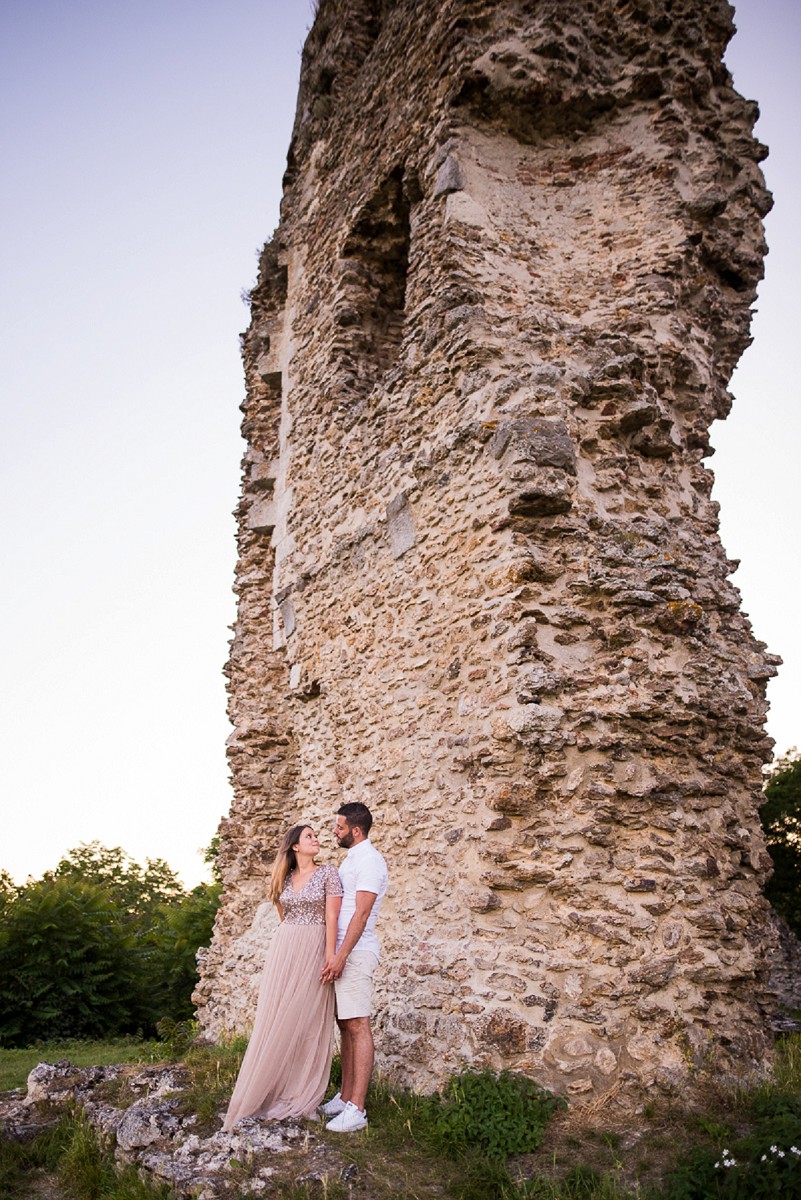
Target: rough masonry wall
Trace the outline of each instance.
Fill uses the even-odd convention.
[[[230,663],[234,805],[223,827],[224,902],[197,996],[202,1026],[213,1035],[248,1026],[273,917],[265,900],[271,856],[281,831],[300,817],[325,831],[342,801],[363,797],[375,812],[374,841],[388,858],[393,885],[380,921],[384,956],[378,987],[377,1046],[382,1067],[427,1088],[467,1063],[510,1066],[573,1095],[670,1082],[712,1044],[741,1067],[765,1053],[766,857],[756,814],[766,757],[764,685],[776,662],[751,635],[720,540],[706,457],[710,424],[730,409],[726,385],[744,347],[764,253],[761,219],[770,206],[758,164],[766,151],[751,137],[756,108],[735,93],[721,57],[733,27],[728,3],[691,0],[323,0],[306,46],[279,231],[265,249],[246,342],[245,461],[239,532],[239,611]]]

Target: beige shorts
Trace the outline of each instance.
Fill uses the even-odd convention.
[[[345,1020],[361,1017],[370,1017],[372,1008],[373,975],[378,964],[378,957],[369,950],[357,951],[349,955],[342,975],[335,981],[336,1009],[337,1019]]]

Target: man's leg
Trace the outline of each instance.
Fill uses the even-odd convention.
[[[373,1068],[374,1052],[374,1044],[369,1017],[357,1017],[339,1021],[342,1037],[342,1099],[351,1101],[359,1109],[364,1112],[367,1092]],[[347,1086],[346,1083],[346,1042],[348,1046],[347,1057]]]
[[[341,1082],[340,1091],[342,1100],[346,1102],[351,1099],[351,1094],[353,1087],[354,1074],[353,1059],[353,1042],[350,1031],[350,1021],[338,1020],[337,1023],[339,1027],[341,1036],[340,1054],[341,1064]]]

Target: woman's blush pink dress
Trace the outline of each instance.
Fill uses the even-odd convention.
[[[222,1128],[228,1132],[242,1117],[253,1116],[269,1119],[313,1116],[324,1095],[329,1077],[333,1045],[334,985],[321,983],[319,978],[325,957],[325,908],[327,896],[342,896],[341,880],[335,866],[320,866],[299,893],[292,888],[292,873],[288,876],[280,898],[284,917],[272,940],[262,974],[254,1026]]]

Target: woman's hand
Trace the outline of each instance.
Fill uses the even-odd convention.
[[[320,974],[320,980],[324,983],[332,983],[341,976],[347,958],[342,958],[341,954],[336,954],[326,959]]]

